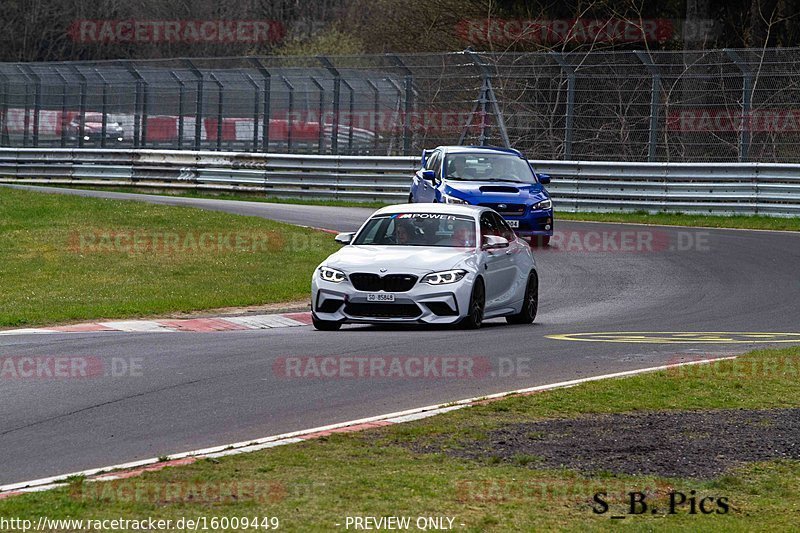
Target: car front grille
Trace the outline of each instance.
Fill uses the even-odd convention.
[[[521,216],[525,214],[525,210],[526,208],[525,204],[487,203],[483,203],[479,206],[488,207],[493,209],[503,216]]]
[[[348,302],[345,307],[345,313],[351,316],[357,317],[374,318],[414,318],[421,314],[420,308],[415,304],[377,303],[356,303]]]
[[[368,273],[354,273],[349,275],[350,281],[357,290],[375,292],[379,291],[392,292],[404,292],[408,291],[414,286],[417,281],[417,276],[406,274],[391,274],[382,277],[376,274]]]

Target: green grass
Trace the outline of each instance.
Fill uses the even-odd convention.
[[[788,217],[746,216],[742,215],[732,216],[716,216],[674,213],[676,214],[665,213],[649,214],[645,212],[625,213],[592,213],[588,212],[570,213],[556,210],[556,221],[563,220],[632,223],[677,226],[694,226],[701,227],[751,229],[795,231],[800,231],[800,217]]]
[[[310,291],[310,277],[315,266],[338,246],[328,234],[253,217],[247,217],[197,209],[151,205],[146,203],[87,198],[0,188],[0,326],[22,326],[88,319],[132,317],[233,306],[243,306],[295,300],[307,297]],[[141,240],[136,250],[130,240],[115,244],[117,235],[122,239],[138,236]],[[165,234],[172,240],[166,245],[162,244]]]
[[[610,222],[681,226],[796,231],[800,231],[800,217],[787,218],[783,217],[753,216],[738,215],[734,216],[719,216],[673,213],[662,213],[652,214],[642,211],[631,213],[604,213],[588,212],[574,213],[559,211],[556,206],[556,223],[561,220]],[[345,207],[363,207],[377,209],[391,204],[380,202],[365,202],[296,198],[278,198],[266,196],[261,193],[223,193],[219,194],[205,191],[178,191],[167,189],[151,190],[132,187],[83,187],[70,185],[63,187],[96,190],[110,190],[118,192],[129,192],[143,194],[154,194],[200,198],[210,198],[232,200],[258,201],[262,202]]]
[[[480,438],[488,431],[512,423],[582,414],[671,409],[766,408],[800,407],[800,348],[754,352],[734,362],[722,362],[709,367],[669,371],[599,382],[467,408],[430,419],[349,435],[339,435],[239,456],[199,462],[186,467],[169,468],[124,481],[95,485],[76,479],[69,488],[0,500],[0,516],[26,517],[137,518],[150,516],[168,519],[202,516],[277,516],[286,531],[325,531],[344,528],[346,516],[453,516],[457,531],[606,530],[612,526],[632,531],[790,531],[795,528],[800,507],[800,461],[778,461],[750,464],[714,480],[661,479],[649,476],[636,477],[601,473],[589,478],[568,470],[537,469],[537,457],[520,455],[514,462],[463,460],[441,453],[414,452],[410,446]],[[608,516],[623,513],[622,493],[655,488],[648,502],[664,510],[669,490],[728,497],[730,513],[709,515],[644,515],[613,522]],[[610,513],[596,516],[592,511],[592,495],[601,489],[609,492]],[[240,488],[240,498],[229,498],[232,485]],[[187,497],[199,493],[206,497]]]
[[[367,201],[363,202],[355,201],[318,199],[297,197],[293,198],[283,198],[267,196],[263,193],[231,192],[216,192],[204,190],[184,190],[115,186],[103,187],[68,185],[50,185],[57,187],[73,189],[92,190],[142,194],[155,194],[165,196],[245,201],[253,201],[267,203],[326,206],[333,207],[360,207],[376,209],[392,204],[384,202]]]

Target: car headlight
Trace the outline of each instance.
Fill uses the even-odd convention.
[[[442,194],[442,200],[444,203],[451,204],[468,204],[470,203],[466,201],[455,197]]]
[[[346,279],[346,275],[342,271],[324,266],[319,268],[319,275],[322,280],[331,282],[336,283],[340,283]]]
[[[441,271],[428,274],[422,278],[421,282],[430,284],[431,285],[437,285],[453,283],[462,279],[467,273],[465,270],[449,270],[447,271]]]
[[[551,199],[548,199],[541,201],[531,207],[532,210],[547,210],[552,208],[553,204]]]

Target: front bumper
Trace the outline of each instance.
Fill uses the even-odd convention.
[[[469,273],[460,281],[450,284],[436,286],[418,282],[409,291],[392,293],[395,297],[395,302],[376,303],[367,301],[368,292],[355,289],[348,280],[338,283],[328,282],[320,279],[315,275],[312,281],[312,311],[319,320],[347,323],[365,323],[369,324],[392,323],[409,323],[450,324],[459,322],[466,314],[469,304],[475,273]]]
[[[514,229],[515,233],[521,237],[542,236],[552,236],[554,232],[554,213],[552,209],[547,210],[535,211],[529,211],[526,215],[519,217],[505,215],[502,217],[508,221],[512,220],[518,221],[519,227]]]

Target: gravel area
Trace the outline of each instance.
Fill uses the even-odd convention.
[[[750,462],[783,459],[800,459],[800,409],[673,411],[588,416],[570,419],[558,419],[516,424],[491,432],[486,440],[462,442],[459,449],[445,449],[447,454],[465,458],[485,460],[491,457],[533,468],[555,468],[564,467],[587,473],[602,471],[638,475],[707,479],[719,476],[731,467]],[[437,451],[433,445],[416,451]],[[526,456],[529,460],[519,461],[520,456]]]

